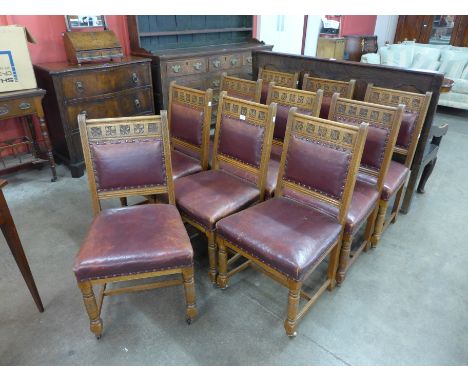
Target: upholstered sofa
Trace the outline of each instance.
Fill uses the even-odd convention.
[[[463,109],[468,109],[468,48],[462,47],[456,47],[448,45],[422,44],[411,42],[402,42],[404,43],[387,45],[379,48],[377,53],[370,53],[362,56],[361,61],[366,63],[388,65],[402,67],[407,69],[426,70],[430,70],[442,72],[446,78],[452,79],[454,83],[450,92],[440,94],[439,105]]]

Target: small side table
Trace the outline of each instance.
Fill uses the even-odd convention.
[[[32,296],[40,312],[44,311],[43,305],[33,278],[31,271],[20,240],[6,200],[3,193],[3,188],[7,183],[7,181],[0,179],[0,226],[7,243],[9,247]]]
[[[35,115],[39,118],[40,128],[44,143],[46,147],[48,160],[52,173],[52,182],[57,181],[56,166],[53,156],[48,130],[45,122],[44,113],[42,106],[42,100],[47,91],[38,88],[36,89],[15,91],[0,93],[0,120],[12,118],[22,118],[26,120],[30,135],[19,142],[13,142],[3,145],[2,149],[14,148],[22,144],[30,144],[32,149],[32,158],[14,167],[22,166],[24,164],[37,162],[39,157],[40,151],[33,123],[32,116]]]

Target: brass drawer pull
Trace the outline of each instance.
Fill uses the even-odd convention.
[[[247,61],[249,64],[252,63],[252,58],[250,55],[248,58],[247,56]]]
[[[214,94],[213,99],[214,102],[218,102],[219,100],[219,95],[215,95]]]
[[[219,68],[221,63],[221,61],[219,60],[216,60],[212,61],[212,62],[215,68]]]
[[[9,113],[9,108],[6,106],[0,106],[0,115],[5,115]]]
[[[139,82],[139,79],[137,73],[133,72],[132,75],[132,80],[135,84]]]
[[[29,103],[24,102],[20,104],[19,103],[19,108],[22,110],[26,110],[31,108],[31,104]]]
[[[233,58],[230,60],[231,66],[235,66],[238,62],[238,59],[237,58]]]
[[[202,67],[202,63],[200,62],[196,62],[198,63],[193,64],[193,68],[196,70],[200,70]]]
[[[181,71],[182,67],[179,65],[173,65],[172,67],[172,71],[175,73],[179,73]]]
[[[75,87],[77,91],[78,92],[80,93],[84,91],[84,89],[82,81],[76,81],[75,83]]]
[[[212,86],[215,87],[219,87],[220,85],[220,80],[213,80],[212,82]]]
[[[137,97],[134,101],[135,107],[138,109],[142,108],[141,107],[141,103],[139,99]]]

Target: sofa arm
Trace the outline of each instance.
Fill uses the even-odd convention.
[[[380,64],[381,62],[380,54],[378,53],[368,53],[361,56],[361,62],[365,63],[374,64]]]

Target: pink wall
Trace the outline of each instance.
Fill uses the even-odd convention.
[[[0,15],[0,25],[18,25],[25,26],[31,34],[36,39],[36,44],[28,43],[31,59],[33,64],[49,62],[53,62],[66,61],[66,57],[64,47],[62,34],[66,29],[64,16],[57,15],[47,16],[30,16]],[[109,29],[113,30],[124,48],[125,54],[129,54],[130,48],[126,19],[126,16],[105,16]],[[0,121],[0,141],[11,139],[15,137],[24,135],[24,128],[19,120],[13,120]],[[4,155],[9,154],[5,152]]]
[[[367,15],[363,16],[357,15],[350,15],[348,16],[342,16],[341,19],[340,35],[360,34],[369,35],[374,35],[375,26],[377,17],[376,15]]]

